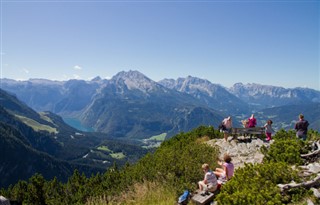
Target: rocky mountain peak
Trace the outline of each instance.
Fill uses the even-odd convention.
[[[160,86],[154,81],[144,75],[138,71],[131,71],[131,70],[127,72],[125,71],[120,72],[114,76],[111,80],[111,81],[119,86],[126,86],[128,90],[134,90],[136,89],[146,93],[152,91],[154,91],[160,89]]]
[[[90,81],[97,82],[98,82],[102,80],[103,79],[99,76],[98,76],[94,78]]]
[[[161,81],[159,81],[160,84],[170,89],[174,89],[178,91],[190,94],[197,92],[200,92],[205,93],[209,96],[213,96],[217,89],[221,87],[220,85],[216,85],[205,79],[201,79],[196,77],[188,76],[185,78],[178,78],[177,80],[169,79],[165,79]]]

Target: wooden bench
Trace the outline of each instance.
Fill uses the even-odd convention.
[[[200,205],[204,205],[208,204],[208,203],[213,201],[214,195],[214,193],[209,192],[206,194],[205,195],[202,191],[202,193],[195,194],[191,199],[195,204]]]
[[[250,135],[250,137],[253,135],[255,135],[259,137],[261,137],[265,135],[265,128],[263,127],[254,127],[250,128],[232,128],[230,136],[231,134],[233,137],[240,136],[246,136]]]

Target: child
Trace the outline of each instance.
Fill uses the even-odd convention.
[[[228,154],[224,154],[224,163],[223,163],[219,161],[218,162],[219,165],[222,166],[223,169],[219,168],[216,168],[216,171],[213,173],[217,176],[222,180],[230,180],[234,174],[234,166],[232,162],[230,161],[232,160],[230,156]]]
[[[272,139],[271,136],[274,131],[272,128],[272,123],[274,123],[270,120],[268,120],[266,124],[264,126],[265,128],[266,140],[269,141]]]
[[[200,191],[207,191],[214,192],[217,188],[217,179],[213,172],[211,170],[210,172],[209,166],[208,164],[204,164],[203,163],[202,168],[205,174],[203,180],[198,182],[199,187]]]

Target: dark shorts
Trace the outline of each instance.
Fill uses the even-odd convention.
[[[231,128],[227,128],[223,130],[222,129],[223,133],[229,133],[230,135],[231,131]]]

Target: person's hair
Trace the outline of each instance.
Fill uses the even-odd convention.
[[[224,155],[224,161],[228,163],[230,163],[232,159],[230,156],[231,155],[225,154]]]
[[[210,170],[209,169],[209,165],[206,163],[202,165],[202,169]]]
[[[272,120],[269,120],[266,122],[272,124],[273,123]]]
[[[300,119],[304,119],[304,115],[302,114],[300,114],[299,117]]]

